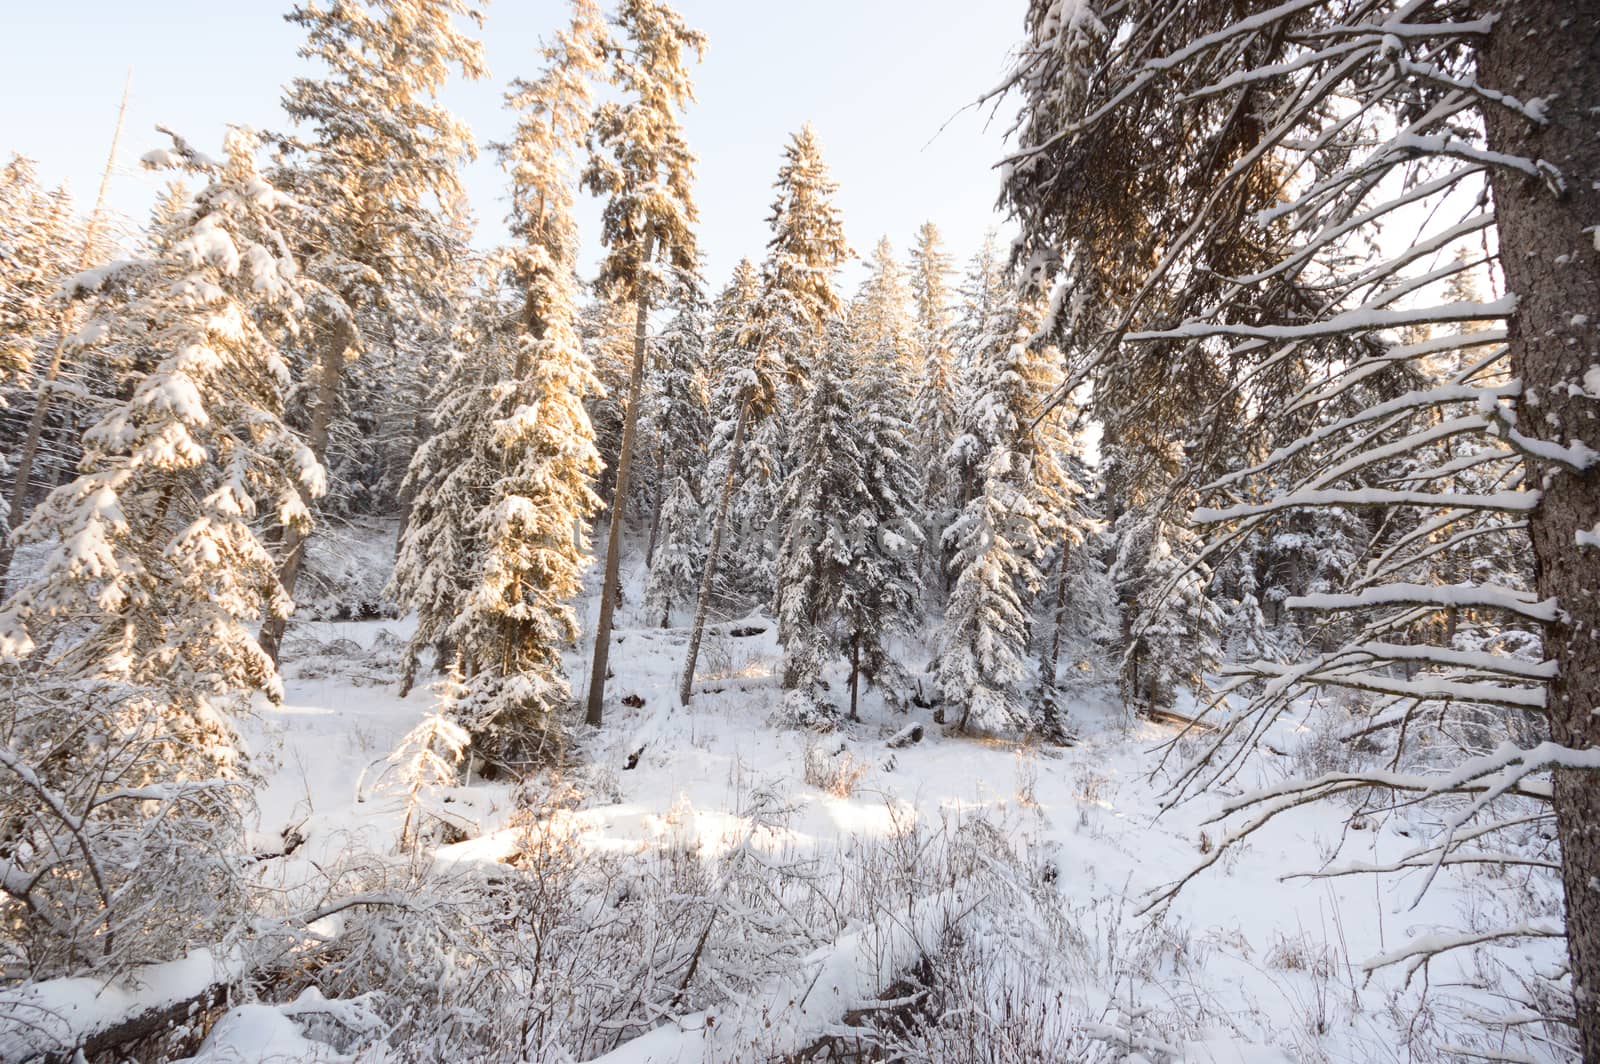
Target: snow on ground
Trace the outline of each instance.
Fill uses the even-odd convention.
[[[622,627],[617,633],[605,728],[581,740],[583,805],[567,815],[586,845],[628,854],[668,830],[689,834],[709,855],[728,845],[748,823],[741,813],[752,790],[763,788],[794,804],[787,844],[824,854],[845,852],[856,840],[886,838],[911,816],[937,823],[982,815],[1028,843],[1026,852],[1050,873],[1062,907],[1087,942],[1083,997],[1109,1023],[1107,1038],[1131,1029],[1185,1061],[1407,1060],[1396,1031],[1439,1022],[1458,1006],[1418,1008],[1422,979],[1403,990],[1400,970],[1386,969],[1368,979],[1360,963],[1438,928],[1492,920],[1468,878],[1445,875],[1417,909],[1408,909],[1417,880],[1404,876],[1279,881],[1280,874],[1323,866],[1343,838],[1341,861],[1390,859],[1414,847],[1414,828],[1398,815],[1347,831],[1344,806],[1321,806],[1273,824],[1188,886],[1168,911],[1149,919],[1135,915],[1142,895],[1185,874],[1219,833],[1200,824],[1220,796],[1210,796],[1157,817],[1162,780],[1150,778],[1153,749],[1176,733],[1173,726],[1131,720],[1105,699],[1081,698],[1069,708],[1081,743],[1068,749],[1040,749],[946,735],[924,715],[887,711],[876,691],[864,699],[863,722],[824,738],[774,727],[779,656],[773,622],[757,615],[719,624],[707,639],[697,697],[689,710],[674,706],[684,632]],[[392,852],[402,814],[372,793],[382,759],[433,704],[424,684],[402,701],[391,680],[405,621],[297,623],[286,662],[287,697],[280,707],[263,707],[250,732],[257,765],[265,770],[254,839],[264,852],[292,851],[269,864],[272,885],[292,891],[342,852]],[[441,850],[440,859],[494,860],[508,848],[500,832],[513,805],[510,786],[478,782],[453,794],[472,839]],[[274,1019],[241,1010],[217,1027],[201,1059],[296,1059],[294,1031]],[[620,1048],[614,1062],[709,1060],[711,1041],[687,1018]],[[827,757],[842,749],[859,776],[847,793],[828,793],[801,778],[809,744]],[[1290,770],[1289,758],[1262,755],[1241,785],[1274,783]],[[1470,962],[1445,959],[1430,972],[1434,986],[1473,981]],[[922,743],[891,751],[885,742],[913,718],[928,725]],[[1548,968],[1558,962],[1553,946],[1526,948],[1524,963]],[[1281,724],[1273,745],[1292,750],[1303,725]],[[586,678],[587,650],[578,649],[569,660],[575,688]],[[844,942],[818,966],[855,963]],[[637,602],[637,567],[629,573],[629,602]]]

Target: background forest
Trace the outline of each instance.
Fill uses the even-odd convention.
[[[486,145],[440,99],[450,81],[487,79],[482,40],[495,21],[464,0],[308,0],[285,16],[304,39],[276,129],[233,128],[214,146],[166,128],[140,164],[170,181],[134,234],[44,182],[21,155],[0,174],[0,1060],[996,1061],[1600,1060],[1600,170],[1600,11],[1593,2],[1030,0],[1001,84],[973,83],[976,106],[1008,126],[999,200],[1016,233],[956,262],[939,222],[857,246],[819,130],[807,123],[772,150],[768,237],[724,277],[706,277],[687,113],[707,38],[660,0],[568,0],[504,97],[511,135]],[[483,247],[461,173],[481,149],[501,166],[508,241]]]

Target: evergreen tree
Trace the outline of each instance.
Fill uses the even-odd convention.
[[[693,601],[703,561],[702,503],[696,498],[688,474],[673,475],[659,518],[659,539],[650,568],[644,603],[646,616],[663,628],[669,627],[675,608]]]
[[[459,662],[453,662],[439,685],[439,707],[410,730],[389,756],[387,767],[372,791],[396,799],[405,812],[398,840],[400,852],[410,852],[422,848],[439,836],[440,824],[448,822],[448,813],[440,799],[441,794],[456,783],[458,768],[470,744],[470,734],[456,722],[457,708],[466,693]]]
[[[1,396],[29,378],[42,346],[48,344],[61,313],[55,294],[64,278],[75,271],[69,249],[74,243],[70,200],[65,189],[47,190],[39,185],[33,160],[16,155],[0,171],[0,261],[5,267],[0,273],[0,391]]]
[[[234,130],[221,161],[210,160],[173,136],[173,148],[146,155],[146,163],[202,177],[209,183],[157,242],[163,253],[80,282],[100,288],[94,342],[123,338],[150,353],[147,371],[85,436],[81,473],[46,497],[21,530],[23,540],[57,544],[0,613],[3,765],[22,785],[5,787],[12,883],[27,881],[25,928],[42,956],[77,967],[171,958],[201,935],[216,935],[236,897],[237,796],[224,779],[244,772],[233,722],[255,692],[281,698],[279,676],[247,626],[289,606],[271,557],[255,531],[265,517],[302,529],[310,520],[307,500],[323,489],[323,472],[304,442],[281,420],[289,370],[281,346],[301,314],[303,285],[278,224],[289,203],[257,170],[252,135]]]
[[[789,713],[797,723],[810,723],[812,711],[810,686],[838,644],[847,573],[860,552],[857,537],[873,533],[857,524],[863,519],[861,470],[866,462],[853,432],[849,356],[842,334],[823,345],[812,360],[808,394],[797,424],[793,474],[786,480],[780,502],[785,521],[778,562],[780,578],[778,608],[779,640],[784,649],[782,687],[799,695]]]
[[[1209,591],[1211,570],[1199,557],[1202,542],[1192,531],[1143,509],[1127,511],[1115,529],[1120,550],[1110,575],[1128,617],[1119,685],[1123,701],[1134,710],[1171,708],[1182,689],[1197,693],[1204,689],[1202,674],[1218,662],[1223,612]]]
[[[675,483],[681,480],[686,486],[697,482],[704,468],[710,431],[710,398],[707,380],[708,334],[707,310],[700,292],[700,278],[690,275],[677,280],[672,298],[674,313],[658,340],[656,361],[647,381],[646,432],[655,456],[651,492],[651,520],[645,560],[654,572],[654,556],[664,518],[663,509]]]
[[[825,661],[842,651],[850,660],[850,716],[857,717],[859,682],[898,673],[886,643],[913,626],[919,587],[916,559],[921,537],[917,500],[920,492],[909,429],[903,417],[910,395],[909,297],[887,240],[882,240],[869,263],[869,275],[852,306],[848,323],[837,323],[813,361],[806,404],[798,421],[781,510],[785,524],[779,557],[779,630],[785,650],[784,688],[797,692],[794,716],[806,720],[812,711],[808,688]]]
[[[633,310],[609,285],[589,285],[589,297],[580,313],[580,338],[603,388],[587,402],[596,437],[596,444],[605,466],[598,489],[604,499],[614,494],[618,458],[621,450],[631,367],[635,324]]]
[[[903,671],[888,649],[891,640],[916,628],[922,584],[918,561],[924,537],[914,432],[904,413],[910,388],[909,368],[900,338],[893,329],[877,334],[871,329],[851,337],[855,359],[850,386],[854,401],[853,426],[861,459],[855,559],[847,570],[844,612],[850,660],[851,712],[855,717],[858,681],[864,679],[880,687],[892,701],[904,687]],[[868,298],[889,299],[892,309],[883,317],[896,318],[892,308],[898,290],[880,277],[867,283]],[[884,273],[893,267],[881,246],[877,264]],[[879,315],[868,313],[866,321],[883,320]]]
[[[226,729],[210,704],[252,690],[280,693],[274,668],[241,626],[252,617],[285,609],[288,604],[252,525],[259,512],[303,528],[310,521],[306,500],[323,489],[322,469],[280,417],[289,374],[279,346],[300,313],[302,286],[276,220],[286,200],[257,172],[251,135],[234,132],[222,162],[211,161],[174,136],[174,148],[147,155],[148,163],[206,176],[210,182],[162,242],[168,253],[157,261],[124,265],[120,282],[133,292],[129,305],[101,307],[101,327],[136,336],[161,356],[127,399],[87,433],[81,476],[51,494],[24,528],[24,537],[72,544],[11,599],[4,614],[7,653],[27,655],[48,629],[55,667],[70,675],[109,676],[170,686],[175,715],[188,714],[193,732],[219,735],[218,760],[228,760]],[[79,628],[85,607],[98,622]]]
[[[779,466],[764,435],[741,430],[739,424],[745,391],[752,383],[747,369],[752,361],[743,343],[750,338],[754,306],[760,294],[760,274],[747,258],[740,261],[712,308],[708,348],[711,429],[707,444],[707,460],[699,484],[699,497],[711,503],[721,502],[730,464],[737,456],[740,471],[749,470],[749,475],[735,477],[729,494],[714,574],[714,592],[727,598],[759,600],[770,595],[772,585],[769,560],[765,555],[767,521],[776,509],[773,475]],[[740,439],[739,455],[734,455],[731,445],[736,434]]]
[[[457,28],[456,17],[477,17],[464,0],[340,0],[325,7],[313,1],[295,7],[287,19],[305,29],[307,39],[298,54],[327,68],[320,76],[295,78],[286,89],[282,105],[293,122],[308,129],[306,138],[282,137],[285,161],[272,176],[298,201],[315,207],[298,217],[294,242],[316,286],[307,348],[297,353],[308,388],[295,404],[311,447],[320,460],[345,472],[368,465],[371,397],[392,392],[398,384],[384,368],[405,370],[394,361],[398,323],[429,316],[428,305],[460,275],[460,211],[465,203],[457,167],[477,154],[470,130],[437,101],[453,67],[469,79],[485,76],[481,44]],[[304,531],[286,527],[282,535],[280,580],[291,595],[305,561]],[[360,367],[367,377],[350,388],[348,362],[385,344],[391,357]],[[287,618],[273,618],[262,631],[262,645],[276,659]],[[334,444],[353,439],[360,456],[335,457]]]
[[[395,588],[420,616],[408,660],[428,645],[447,645],[467,671],[466,687],[450,709],[470,735],[473,754],[494,770],[518,771],[551,748],[556,714],[570,699],[559,651],[578,637],[573,606],[589,556],[585,522],[599,502],[590,487],[600,465],[584,400],[600,388],[578,339],[575,270],[578,247],[571,176],[594,71],[601,65],[603,29],[594,3],[576,0],[571,25],[546,51],[547,71],[537,82],[516,82],[507,98],[519,117],[516,136],[499,150],[512,179],[511,231],[525,242],[501,257],[501,274],[485,290],[478,334],[453,371],[432,436],[412,464],[418,497],[396,569]]]
[[[978,378],[1015,308],[1015,294],[992,231],[970,262],[959,291],[961,299],[955,331],[953,386],[958,414],[954,435],[946,450],[935,458],[940,466],[939,478],[945,483],[953,519],[977,493],[981,476],[982,439],[970,430]],[[943,556],[941,571],[949,573],[950,541],[944,536],[938,546]]]
[[[444,378],[429,401],[431,431],[413,456],[403,488],[413,501],[400,535],[388,593],[418,619],[401,666],[400,695],[405,698],[413,688],[422,653],[431,646],[437,668],[456,656],[448,636],[452,622],[461,613],[473,582],[474,560],[482,556],[483,546],[475,519],[486,498],[488,485],[496,474],[490,430],[507,352],[498,314],[503,310],[493,277],[486,292],[475,301],[468,322],[460,334],[461,348],[453,351]]]
[[[768,223],[773,231],[761,276],[761,288],[749,311],[747,326],[737,341],[738,362],[725,365],[724,375],[735,397],[736,410],[722,466],[705,565],[679,689],[680,704],[687,705],[692,696],[694,673],[712,594],[730,506],[751,425],[760,426],[779,411],[783,384],[804,381],[806,361],[816,348],[829,321],[839,316],[843,305],[834,283],[839,268],[850,253],[833,199],[838,187],[830,177],[815,130],[807,123],[787,144],[775,185],[778,191]]]
[[[957,450],[976,466],[976,493],[944,535],[953,555],[953,586],[940,636],[939,679],[944,699],[959,710],[958,728],[997,734],[1055,724],[1037,719],[1024,697],[1033,673],[1029,660],[1032,604],[1044,578],[1038,567],[1068,527],[1062,516],[1064,477],[1050,434],[1035,424],[1034,415],[1057,384],[1053,352],[1038,345],[1033,330],[1042,313],[1038,295],[991,314],[986,338],[970,367],[971,406]]]
[[[866,263],[868,274],[850,308],[848,319],[850,343],[865,358],[869,357],[886,370],[881,384],[895,390],[901,413],[910,410],[916,373],[914,324],[911,294],[888,237],[881,237]]]
[[[689,54],[703,55],[705,36],[687,27],[676,11],[656,0],[623,0],[614,19],[627,45],[611,49],[614,80],[624,99],[604,103],[595,113],[590,139],[590,158],[582,180],[595,194],[607,197],[602,217],[602,241],[608,250],[599,279],[634,304],[634,342],[627,401],[613,487],[605,569],[585,720],[591,726],[601,725],[613,618],[618,595],[621,544],[643,382],[649,310],[663,283],[653,263],[659,256],[681,273],[693,272],[697,255],[693,226],[698,219],[691,188],[694,160],[683,135],[677,112],[695,99],[686,63]]]
[[[915,394],[910,416],[921,441],[916,461],[925,472],[922,499],[929,534],[926,539],[927,571],[943,581],[939,544],[945,527],[952,520],[957,503],[957,486],[952,483],[946,456],[957,435],[959,402],[953,347],[955,338],[948,290],[949,258],[943,249],[939,232],[931,221],[920,227],[911,260],[910,283],[915,305],[913,359],[917,367]]]
[[[78,438],[90,422],[87,397],[97,391],[85,368],[72,362],[83,349],[72,337],[78,321],[71,300],[60,296],[67,277],[108,259],[112,250],[100,227],[107,184],[115,158],[126,102],[126,91],[95,207],[86,224],[79,224],[65,186],[47,192],[39,186],[32,161],[16,156],[0,173],[0,347],[0,475],[9,475],[9,495],[0,501],[0,599],[5,595],[15,543],[15,531],[27,516],[37,490],[72,476],[78,457]]]
[[[1216,4],[1069,5],[1035,0],[1011,85],[1026,98],[1002,198],[1022,227],[1022,247],[1067,265],[1076,297],[1054,316],[1076,377],[1096,380],[1096,415],[1134,473],[1151,466],[1150,495],[1216,501],[1188,517],[1215,530],[1207,554],[1224,555],[1268,525],[1320,510],[1343,509],[1380,533],[1339,592],[1289,597],[1288,608],[1352,618],[1349,640],[1290,662],[1237,662],[1214,707],[1241,685],[1265,681],[1246,705],[1235,700],[1175,782],[1171,801],[1235,775],[1247,751],[1313,687],[1335,687],[1373,716],[1367,734],[1394,743],[1372,772],[1360,760],[1231,804],[1250,823],[1207,857],[1208,865],[1267,822],[1317,799],[1359,790],[1372,805],[1441,801],[1442,830],[1410,852],[1417,864],[1485,863],[1500,870],[1523,855],[1487,853],[1478,842],[1531,815],[1556,822],[1574,1008],[1581,1057],[1600,1056],[1600,787],[1600,652],[1595,543],[1600,507],[1594,471],[1600,438],[1588,376],[1600,322],[1600,274],[1577,261],[1592,252],[1600,157],[1591,129],[1600,65],[1592,3],[1489,2],[1464,14],[1447,4],[1284,5],[1247,11]],[[1508,296],[1485,303],[1444,300],[1462,248],[1498,262]],[[1409,721],[1454,715],[1463,704],[1489,707],[1486,751],[1434,744]],[[1428,935],[1385,960],[1423,967],[1447,951],[1521,934],[1519,928]],[[1510,559],[1451,586],[1464,543],[1475,556]],[[1502,638],[1458,650],[1460,613]],[[1544,1045],[1499,1031],[1497,1053],[1545,1053]],[[1454,350],[1462,371],[1430,387],[1430,368]],[[1387,222],[1417,219],[1403,240],[1384,239]],[[1498,318],[1505,329],[1486,332],[1458,326]],[[1337,35],[1336,50],[1307,44]]]
[[[39,186],[33,161],[17,155],[0,170],[0,476],[11,476],[8,456],[26,435],[25,422],[17,421],[12,407],[33,382],[36,365],[58,328],[64,310],[55,294],[63,279],[75,270],[68,249],[73,243],[70,204],[64,188],[50,192]],[[0,535],[9,540],[11,500],[0,498]],[[30,485],[13,486],[19,518],[26,512],[25,500],[20,497]]]

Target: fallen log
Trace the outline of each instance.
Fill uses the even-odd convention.
[[[298,962],[297,930],[350,908],[374,905],[407,906],[405,896],[390,892],[368,892],[339,899],[282,922],[283,941],[257,940],[255,950],[235,945],[222,953],[202,947],[176,960],[143,966],[116,981],[84,976],[46,980],[0,991],[0,1064],[61,1064],[123,1051],[205,1015],[226,1003],[230,989],[249,979],[269,978]]]
[[[919,722],[914,722],[899,730],[895,735],[888,739],[886,745],[892,749],[899,749],[922,741],[925,733],[923,724]]]
[[[1155,723],[1172,724],[1208,733],[1217,731],[1217,725],[1203,719],[1160,708],[1146,707],[1139,710],[1139,715]]]

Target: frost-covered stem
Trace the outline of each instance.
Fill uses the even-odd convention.
[[[316,403],[312,413],[307,442],[318,462],[325,462],[331,435],[331,427],[344,372],[347,354],[356,339],[349,321],[341,319],[331,327],[320,368]],[[284,595],[292,597],[303,562],[308,532],[298,527],[284,529],[283,559],[280,564],[279,579]],[[262,649],[277,665],[288,616],[271,613],[263,623],[259,640]]]
[[[69,308],[63,307],[51,357],[36,392],[34,408],[17,462],[9,502],[9,533],[0,544],[0,600],[4,599],[15,546],[15,533],[29,512],[27,505],[29,489],[45,422],[62,365],[72,319]],[[88,268],[104,210],[104,204],[124,123],[131,84],[132,70],[130,66],[125,82],[112,139],[93,209],[88,220],[77,264],[79,272]]]
[[[63,799],[52,791],[8,746],[0,746],[0,766],[10,770],[54,815],[78,845],[103,908],[100,919],[107,929],[103,955],[111,957],[115,944],[115,929],[113,925],[113,898],[101,869],[97,853],[84,833],[86,816],[74,817]],[[32,907],[32,900],[28,897],[27,904]]]
[[[751,404],[748,399],[740,405],[729,450],[727,467],[719,495],[702,575],[695,616],[689,639],[679,691],[679,703],[685,707],[690,703],[698,654],[708,616],[710,600],[730,503],[740,462]]]
[[[621,535],[625,512],[641,395],[649,309],[649,292],[644,272],[654,250],[653,236],[646,234],[639,260],[641,274],[635,281],[635,328],[633,357],[620,451],[612,498],[605,569],[585,719],[588,726],[599,727],[603,721],[603,704],[609,649],[616,599],[620,592],[619,579]]]
[[[1600,339],[1600,247],[1593,227],[1600,216],[1600,142],[1594,135],[1594,105],[1600,98],[1600,40],[1591,30],[1600,23],[1600,4],[1592,0],[1501,0],[1494,32],[1479,57],[1481,79],[1490,86],[1546,101],[1546,121],[1541,127],[1505,107],[1484,108],[1488,149],[1553,163],[1564,179],[1563,194],[1507,168],[1496,168],[1491,176],[1506,285],[1518,298],[1509,326],[1508,349],[1513,373],[1522,383],[1526,400],[1517,405],[1519,428],[1526,436],[1555,445],[1600,448],[1592,369]],[[1600,551],[1584,542],[1600,522],[1600,472],[1567,468],[1557,462],[1528,458],[1528,480],[1543,492],[1529,519],[1539,596],[1559,599],[1560,611],[1544,627],[1544,651],[1558,665],[1546,701],[1553,740],[1576,751],[1600,749]],[[1600,1060],[1600,771],[1558,766],[1553,773],[1553,803],[1561,845],[1569,957],[1583,1060]]]

